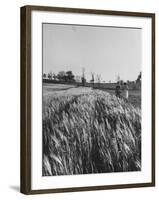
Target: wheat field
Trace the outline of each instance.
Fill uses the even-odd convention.
[[[43,160],[42,167],[43,165],[42,175],[46,176],[80,174],[101,173],[116,172],[137,171],[141,171],[141,110],[137,107],[104,91],[79,88],[73,88],[67,91],[54,92],[54,96],[50,93],[43,98]]]

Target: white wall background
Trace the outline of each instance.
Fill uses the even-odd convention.
[[[158,199],[159,193],[159,173],[158,169],[159,165],[159,136],[158,138],[159,125],[157,124],[159,119],[158,104],[156,106],[156,153],[157,151],[156,160],[156,167],[157,171],[156,176],[156,188],[147,188],[129,189],[86,192],[74,193],[56,194],[42,195],[26,196],[19,193],[20,165],[19,167],[20,159],[20,130],[19,132],[20,122],[20,69],[20,6],[27,5],[42,5],[68,7],[90,8],[95,9],[120,10],[125,11],[150,12],[156,12],[156,80],[156,102],[159,101],[158,95],[159,75],[159,60],[157,55],[159,55],[159,0],[75,0],[20,0],[15,1],[11,0],[5,0],[1,1],[0,10],[0,88],[0,132],[1,135],[0,140],[0,199],[10,199],[14,200],[23,199],[33,200],[40,199],[51,199],[53,198],[57,200],[92,199],[113,199],[123,200],[127,199],[131,200],[138,199],[151,199],[155,200]],[[5,80],[7,76],[8,81]]]

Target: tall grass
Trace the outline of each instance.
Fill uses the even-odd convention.
[[[137,171],[141,170],[141,113],[140,109],[135,107],[127,102],[105,92],[96,90],[91,92],[78,95],[68,95],[52,97],[43,101],[43,176],[80,174],[114,172],[133,171]]]

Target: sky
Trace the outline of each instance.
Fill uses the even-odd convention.
[[[52,72],[57,74],[60,71],[67,71],[71,70],[75,76],[82,76],[82,69],[84,67],[87,81],[91,81],[91,73],[101,75],[102,81],[109,82],[117,82],[117,76],[120,76],[120,80],[128,81],[126,80],[132,81],[136,80],[138,75],[141,70],[142,66],[141,38],[142,34],[142,29],[129,28],[111,27],[87,26],[73,25],[51,24],[43,24],[43,73],[47,73]]]

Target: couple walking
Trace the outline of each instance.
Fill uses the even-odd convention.
[[[126,84],[125,82],[123,86],[119,85],[116,86],[115,92],[116,96],[121,98],[122,97],[127,100],[128,100],[129,94],[129,90],[127,82]]]

